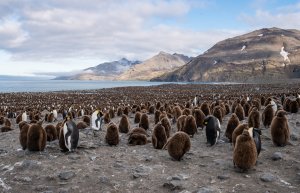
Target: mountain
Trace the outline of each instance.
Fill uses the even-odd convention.
[[[102,63],[94,67],[87,68],[78,73],[75,74],[70,76],[60,76],[54,79],[73,80],[112,80],[125,71],[129,69],[133,66],[142,62],[138,61],[130,61],[125,58],[121,58],[123,59],[117,61],[109,62]]]
[[[129,69],[123,73],[118,76],[117,80],[149,80],[153,78],[161,75],[165,73],[173,71],[177,69],[185,64],[191,60],[191,58],[187,56],[180,54],[171,54],[164,52],[158,52],[160,53],[156,55],[149,59],[148,59],[141,63],[133,66]]]
[[[189,62],[175,71],[167,73],[150,80],[153,81],[211,81],[222,82],[226,81],[233,82],[259,82],[280,81],[295,78],[300,78],[300,31],[296,30],[288,30],[276,28],[265,28],[219,42],[209,49],[203,54],[199,55]]]

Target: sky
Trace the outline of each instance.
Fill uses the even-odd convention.
[[[196,56],[200,55],[219,41],[262,28],[275,27],[300,30],[300,0],[193,0],[77,0],[0,0],[0,75],[43,75],[47,74],[73,72],[105,62],[118,60],[124,57],[131,60],[145,60],[162,51],[170,53],[179,53],[191,56]]]

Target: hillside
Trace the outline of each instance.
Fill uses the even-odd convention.
[[[115,79],[115,77],[127,70],[131,67],[142,62],[138,61],[130,61],[125,58],[121,58],[123,59],[117,61],[109,62],[102,63],[94,67],[87,68],[83,70],[81,72],[71,76],[62,76],[55,78],[60,80],[62,79],[65,80],[111,80]]]
[[[279,81],[294,78],[300,78],[300,31],[296,30],[287,30],[276,28],[265,28],[219,42],[203,54],[198,56],[185,65],[174,71],[152,79],[152,81],[211,81],[222,82],[226,81],[235,82],[258,82]]]
[[[153,78],[161,75],[165,73],[173,71],[177,69],[185,64],[191,60],[192,59],[188,57],[181,54],[171,54],[163,52],[160,52],[160,53],[145,61],[132,67],[120,75],[117,79],[118,80],[149,80]]]

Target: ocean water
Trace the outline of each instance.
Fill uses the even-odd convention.
[[[137,86],[150,86],[155,85],[168,84],[168,82],[160,82],[138,81],[93,81],[71,80],[52,80],[42,79],[18,78],[10,79],[0,78],[0,93],[15,92],[41,92],[56,91],[79,90],[97,89],[108,88],[118,87]],[[177,84],[182,84],[181,82]]]

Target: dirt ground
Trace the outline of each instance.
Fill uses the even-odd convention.
[[[140,146],[127,146],[128,135],[120,134],[120,144],[116,146],[108,146],[104,140],[106,129],[106,124],[102,131],[94,132],[89,129],[80,130],[79,146],[75,153],[64,153],[60,151],[58,141],[48,142],[44,152],[35,152],[23,151],[19,142],[19,130],[16,124],[13,131],[0,133],[0,192],[42,192],[46,193],[83,192],[139,192],[179,192],[186,193],[191,192],[208,193],[231,192],[290,193],[300,193],[300,148],[299,144],[300,126],[300,113],[287,115],[291,132],[291,145],[283,147],[274,147],[270,137],[270,130],[263,130],[262,137],[262,149],[255,167],[244,173],[239,172],[233,165],[233,147],[223,136],[214,147],[207,147],[206,142],[205,131],[198,128],[198,132],[191,140],[192,145],[190,151],[184,155],[183,160],[177,162],[171,158],[166,150],[160,150],[154,149],[151,143]],[[221,126],[221,136],[224,135],[230,114],[226,115]],[[151,132],[154,125],[154,115],[149,115],[150,124],[149,137],[151,140]],[[134,113],[129,113],[131,128],[135,128],[138,125],[133,123]],[[118,125],[121,117],[115,117],[112,121]],[[172,124],[172,135],[176,130],[176,124]],[[63,120],[60,113],[58,120]],[[80,118],[75,119],[77,123]]]

